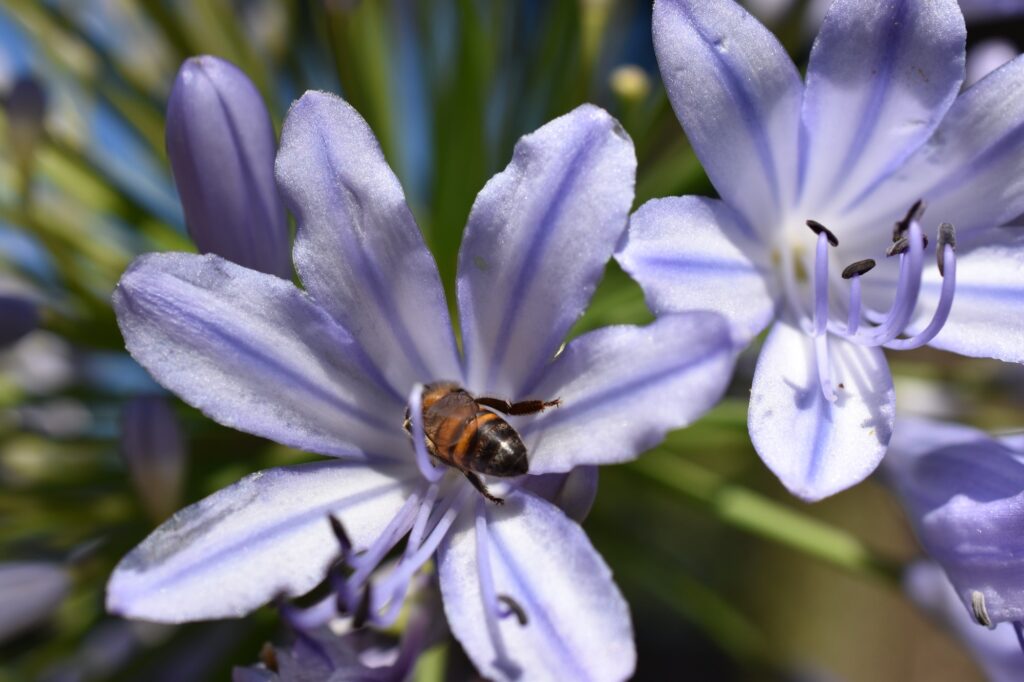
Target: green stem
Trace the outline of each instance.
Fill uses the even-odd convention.
[[[651,454],[630,465],[629,469],[711,509],[720,519],[740,529],[790,548],[852,573],[879,579],[894,586],[900,586],[902,564],[877,555],[854,536],[846,531],[800,513],[767,497],[746,488],[729,483],[723,476],[682,458]]]

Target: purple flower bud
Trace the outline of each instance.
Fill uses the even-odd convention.
[[[127,404],[122,411],[122,453],[127,463],[134,484],[144,507],[154,520],[163,520],[180,506],[183,484],[186,452],[184,441],[177,418],[168,400],[162,397],[151,396],[136,398]]]
[[[5,562],[0,564],[0,643],[20,634],[44,622],[59,605],[68,592],[69,580],[66,571],[58,564],[43,562]]]
[[[47,101],[46,91],[38,80],[30,76],[22,76],[17,79],[7,93],[4,101],[8,122],[8,133],[17,156],[22,157],[30,153],[37,143],[43,132]]]
[[[0,295],[0,348],[14,343],[37,326],[39,321],[37,306],[25,298],[14,296]]]
[[[907,420],[898,424],[886,468],[924,548],[944,569],[968,612],[977,623],[990,627],[1000,622],[1024,620],[1024,541],[1024,451],[1019,440],[994,439],[979,431],[961,426],[921,420]]]
[[[188,59],[181,66],[169,97],[166,124],[166,144],[175,182],[181,199],[189,232],[201,252],[217,254],[244,266],[290,279],[289,235],[285,214],[274,179],[275,136],[269,116],[257,89],[238,67],[216,57],[202,56]]]

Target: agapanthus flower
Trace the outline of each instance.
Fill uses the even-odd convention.
[[[726,322],[712,312],[663,317],[647,327],[608,327],[576,338],[560,350],[571,326],[584,309],[624,230],[633,196],[635,157],[632,143],[615,120],[587,104],[521,138],[509,167],[488,182],[473,205],[460,254],[457,287],[462,345],[458,350],[437,268],[371,129],[353,108],[335,96],[310,91],[293,105],[285,122],[275,168],[279,187],[298,224],[292,259],[306,289],[210,255],[153,254],[140,257],[124,274],[113,299],[128,350],[163,385],[222,424],[337,459],[258,472],[180,512],[123,559],[108,585],[108,609],[133,618],[173,622],[244,615],[275,597],[304,594],[321,581],[338,553],[331,515],[345,538],[352,570],[334,596],[305,613],[305,625],[330,619],[354,597],[364,620],[380,626],[395,621],[411,576],[434,557],[450,628],[484,676],[496,679],[619,679],[630,675],[635,659],[628,608],[582,528],[549,500],[592,474],[591,466],[631,459],[704,411],[721,396],[733,361]],[[481,481],[504,505],[490,503],[455,468],[429,461],[404,428],[407,409],[413,433],[422,433],[421,386],[454,381],[474,395],[510,400],[561,400],[541,413],[504,417],[520,434],[529,454],[527,475]],[[406,538],[395,569],[382,572],[378,564]]]
[[[0,294],[0,348],[13,344],[35,328],[39,321],[38,307],[36,303],[22,296],[14,295]]]
[[[160,396],[140,396],[128,402],[122,410],[120,423],[121,429],[121,451],[143,508],[156,521],[164,520],[180,507],[184,484],[186,452],[186,446],[179,422],[172,406],[167,398]]]
[[[712,308],[731,318],[734,339],[741,347],[772,324],[756,365],[747,422],[755,450],[791,492],[808,501],[818,500],[855,484],[874,470],[885,453],[894,425],[894,388],[883,349],[908,349],[928,344],[967,355],[1024,361],[1024,233],[999,227],[1024,212],[1024,61],[1017,58],[957,97],[964,75],[965,28],[959,9],[953,0],[894,0],[872,3],[844,0],[833,2],[811,52],[805,82],[776,38],[731,0],[659,0],[654,6],[654,42],[662,76],[679,120],[721,199],[688,196],[652,200],[635,212],[619,261],[644,289],[649,305],[658,313]]]
[[[1013,627],[1006,623],[995,626],[994,631],[979,627],[972,617],[964,612],[959,596],[940,567],[932,562],[920,561],[909,568],[904,579],[904,587],[911,598],[922,608],[933,614],[956,637],[964,642],[991,682],[1018,682],[1024,678],[1024,658]]]
[[[898,494],[923,548],[945,571],[967,611],[976,622],[987,627],[1003,622],[1012,622],[1020,634],[1024,615],[1024,559],[1021,530],[1024,519],[1024,438],[1017,436],[994,438],[981,431],[961,425],[918,419],[901,419],[884,469]]]
[[[275,184],[273,168],[277,142],[269,114],[256,87],[240,69],[221,58],[205,55],[187,59],[179,69],[168,99],[165,136],[168,155],[189,233],[202,253],[214,253],[247,267],[283,277],[291,276],[288,248],[289,232],[284,208]]]

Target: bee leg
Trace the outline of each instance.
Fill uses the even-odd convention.
[[[513,415],[523,415],[541,412],[548,407],[556,407],[561,404],[561,400],[557,398],[551,401],[533,400],[522,401],[513,403],[503,399],[484,397],[476,398],[477,403],[481,404],[496,410],[504,414]]]
[[[463,470],[463,473],[470,482],[485,498],[494,503],[500,505],[504,504],[504,499],[495,496],[491,494],[477,474],[467,470]]]

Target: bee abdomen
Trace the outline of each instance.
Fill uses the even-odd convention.
[[[526,473],[528,460],[525,446],[515,429],[507,422],[492,412],[482,410],[477,414],[476,445],[467,451],[466,467],[483,474],[497,476],[514,476]]]

